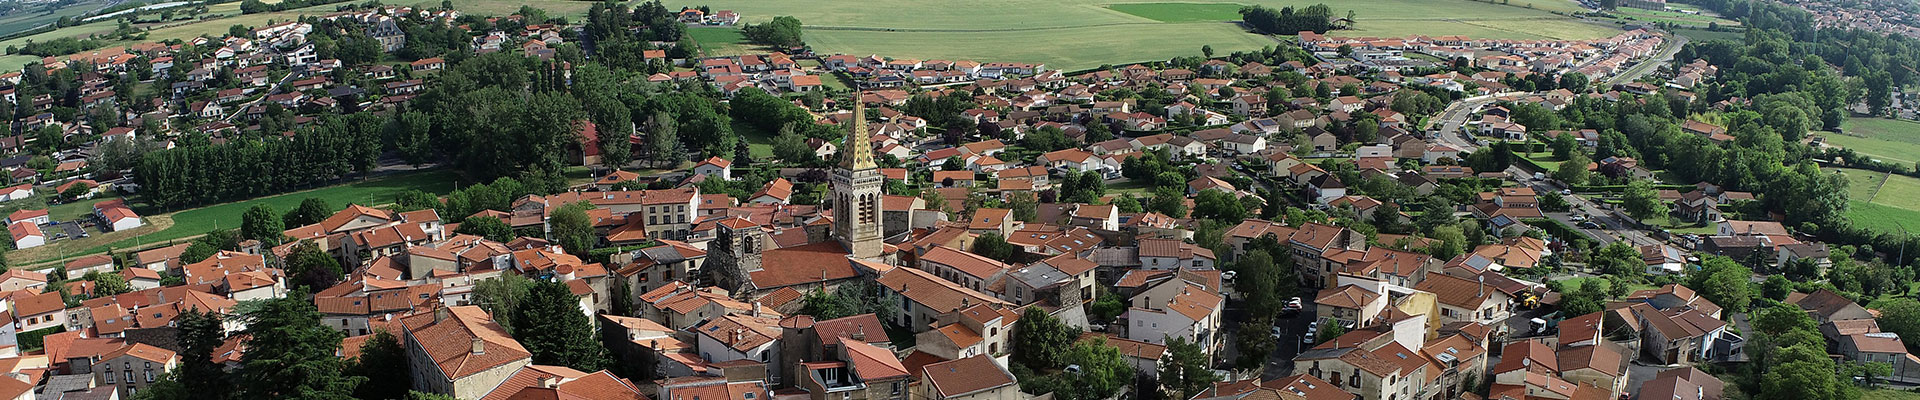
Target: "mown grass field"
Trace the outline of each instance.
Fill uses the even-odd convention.
[[[1896,232],[1904,229],[1920,229],[1920,178],[1916,178],[1857,169],[1838,169],[1849,181],[1849,206],[1846,216],[1856,225],[1885,232]]]
[[[1827,143],[1851,149],[1858,153],[1885,161],[1910,164],[1920,161],[1920,123],[1908,121],[1879,118],[1850,118],[1843,122],[1841,133],[1830,133],[1823,135]]]
[[[852,2],[726,0],[671,3],[668,8],[704,5],[716,10],[733,10],[743,15],[743,23],[765,22],[776,16],[794,16],[806,24],[805,39],[816,51],[906,58],[1047,63],[1048,67],[1069,70],[1198,54],[1202,45],[1214,47],[1216,54],[1273,46],[1276,40],[1247,32],[1237,25],[1239,6],[1302,7],[1323,2],[1315,0],[1244,0],[1231,3],[1113,2],[1106,0],[990,0],[957,3],[931,0],[881,0]],[[1542,39],[1584,39],[1617,34],[1618,28],[1577,21],[1547,10],[1571,11],[1579,6],[1567,0],[1513,1],[1506,5],[1464,0],[1380,0],[1365,2],[1327,2],[1340,17],[1353,10],[1358,21],[1354,30],[1333,32],[1333,36],[1465,35],[1488,38]],[[909,16],[895,10],[914,10]]]
[[[140,249],[202,234],[212,230],[238,228],[244,211],[258,204],[265,204],[282,214],[308,198],[322,198],[335,208],[341,208],[350,203],[374,206],[391,203],[397,194],[410,189],[417,189],[436,194],[444,194],[451,191],[457,183],[470,185],[476,182],[458,181],[460,176],[446,169],[396,174],[362,181],[310,190],[148,216],[145,229],[133,231],[135,235],[100,235],[85,239],[55,242],[43,247],[15,251],[9,254],[10,261],[21,264],[31,264],[103,252],[110,250],[119,251]]]
[[[1238,12],[1245,5],[1230,3],[1130,3],[1128,4],[1115,4],[1107,6],[1114,10],[1162,22],[1185,22],[1234,20],[1241,17]]]
[[[686,31],[688,35],[701,49],[701,54],[705,56],[720,56],[756,53],[765,53],[767,50],[758,50],[755,45],[748,42],[739,29],[728,27],[704,27],[700,28],[691,28]]]

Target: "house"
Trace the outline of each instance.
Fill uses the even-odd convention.
[[[144,225],[141,217],[124,204],[124,201],[116,199],[100,202],[93,205],[94,215],[98,217],[104,225],[109,226],[114,232],[137,228]]]
[[[39,227],[34,223],[22,221],[13,223],[8,225],[9,232],[13,241],[14,249],[24,249],[42,246],[46,244],[46,237]]]
[[[1013,375],[991,358],[984,356],[973,356],[925,365],[917,374],[923,377],[917,389],[916,399],[937,400],[1021,400],[1029,397],[1021,392]]]
[[[1498,326],[1511,315],[1511,298],[1507,293],[1487,284],[1484,278],[1470,280],[1446,274],[1429,274],[1427,278],[1413,288],[1435,294],[1440,305],[1440,316],[1439,321],[1443,324],[1463,321],[1480,323],[1491,326]]]
[[[705,175],[723,180],[729,180],[733,179],[731,175],[731,161],[715,156],[703,161],[692,168],[693,175]]]
[[[31,197],[34,193],[32,184],[21,184],[0,190],[0,201],[9,201],[25,199]]]
[[[1220,330],[1224,298],[1209,286],[1180,277],[1164,280],[1137,291],[1128,301],[1129,307],[1116,324],[1123,325],[1126,339],[1163,345],[1169,338],[1180,338],[1199,345],[1204,353],[1211,355],[1223,342],[1225,336]]]
[[[1635,399],[1710,400],[1720,400],[1725,386],[1723,382],[1712,375],[1690,366],[1660,371],[1653,379],[1642,384]]]
[[[51,224],[51,222],[48,209],[21,209],[9,214],[7,218],[7,223],[15,223],[24,222],[32,224],[41,225]]]
[[[603,370],[588,374],[565,366],[527,365],[480,398],[487,399],[516,399],[549,398],[585,399],[589,398],[635,400],[647,398],[643,391],[631,381],[614,375],[608,371]]]
[[[64,266],[69,277],[80,277],[92,272],[111,273],[114,269],[114,261],[113,257],[105,254],[95,254],[77,258],[66,262]]]
[[[442,307],[430,311],[411,314],[398,319],[412,377],[412,390],[448,395],[458,398],[478,398],[498,386],[522,368],[531,364],[531,354],[505,331],[487,312],[476,306]]]
[[[100,356],[93,370],[98,384],[116,387],[121,398],[133,398],[135,393],[150,386],[178,365],[178,356],[172,351],[142,343],[131,343],[123,346],[118,349]]]
[[[12,307],[11,312],[18,332],[31,332],[39,330],[60,327],[66,324],[67,316],[64,310],[65,304],[59,291],[49,291],[43,293],[21,297],[16,297],[11,303]]]
[[[697,348],[701,359],[713,363],[741,360],[761,362],[770,365],[784,365],[777,347],[782,333],[778,320],[771,315],[745,314],[731,314],[712,319],[693,329],[697,336]],[[787,373],[775,370],[768,372],[774,376],[773,380],[780,381]]]

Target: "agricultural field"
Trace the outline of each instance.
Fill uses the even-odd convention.
[[[1232,20],[1240,18],[1238,11],[1245,6],[1240,4],[1226,3],[1130,3],[1126,4],[1114,4],[1107,6],[1114,10],[1162,22],[1195,22]]]
[[[1847,217],[1860,226],[1885,232],[1894,232],[1903,229],[1920,229],[1920,178],[1854,169],[1839,169],[1849,180],[1849,208],[1846,213]]]
[[[22,266],[112,250],[119,251],[144,248],[197,236],[218,228],[237,228],[241,222],[241,215],[256,204],[265,204],[282,213],[292,209],[308,197],[323,198],[336,209],[350,203],[374,206],[391,203],[397,194],[410,189],[417,189],[436,194],[448,194],[458,183],[473,184],[450,171],[438,170],[404,173],[339,185],[155,215],[142,211],[147,225],[135,230],[97,235],[90,238],[53,242],[46,246],[13,251],[8,254],[9,260]]]
[[[794,16],[806,24],[806,40],[816,51],[909,58],[969,59],[977,61],[1039,62],[1052,68],[1069,70],[1198,54],[1199,46],[1212,46],[1218,54],[1273,46],[1277,40],[1249,33],[1237,25],[1239,8],[1247,4],[1273,7],[1306,6],[1323,2],[1311,0],[1246,0],[1230,3],[1111,2],[1107,0],[993,0],[959,3],[918,0],[881,0],[862,2],[775,2],[748,0],[704,0],[668,4],[669,8],[704,5],[716,10],[733,10],[743,15],[743,23],[765,22],[776,16]],[[1383,0],[1368,2],[1329,2],[1337,16],[1353,10],[1358,21],[1354,30],[1334,32],[1334,36],[1466,35],[1475,37],[1529,39],[1583,39],[1609,36],[1618,32],[1616,27],[1582,22],[1547,11],[1569,12],[1579,6],[1568,0],[1545,0],[1504,4],[1463,0]],[[911,18],[903,18],[892,10],[915,10]]]
[[[39,10],[17,12],[13,14],[0,17],[0,35],[8,35],[37,27],[54,22],[63,17],[78,16],[100,8],[105,4],[101,1],[86,1],[61,8],[50,13]]]
[[[1920,160],[1920,123],[1908,121],[1879,118],[1850,118],[1843,123],[1841,132],[1822,135],[1827,144],[1851,149],[1858,153],[1884,161],[1908,164],[1912,164]]]

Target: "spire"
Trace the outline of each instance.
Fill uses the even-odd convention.
[[[854,107],[852,120],[853,126],[843,142],[840,149],[841,155],[840,168],[848,170],[863,170],[876,169],[877,165],[874,159],[868,127],[865,117],[864,108],[860,93],[856,92],[853,97]]]

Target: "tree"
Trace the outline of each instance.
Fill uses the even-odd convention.
[[[1031,192],[1015,192],[1009,196],[1008,205],[1011,209],[1012,217],[1017,220],[1032,223],[1037,217],[1037,210],[1038,196]]]
[[[1175,218],[1187,218],[1187,207],[1184,202],[1186,198],[1183,191],[1175,187],[1161,187],[1156,189],[1154,194],[1146,206],[1147,211],[1157,212]]]
[[[486,279],[476,284],[473,290],[474,303],[493,316],[496,322],[511,333],[519,326],[513,323],[515,312],[531,290],[532,282],[520,274],[501,274],[498,278]]]
[[[487,216],[481,216],[465,219],[456,230],[456,233],[480,236],[489,240],[503,243],[511,241],[516,235],[511,227],[497,217]]]
[[[262,300],[257,308],[244,316],[249,320],[245,333],[250,337],[240,371],[242,396],[250,398],[289,398],[350,400],[354,391],[366,378],[346,375],[347,361],[336,356],[344,334],[320,324],[321,315],[304,291],[296,291],[283,298]]]
[[[310,291],[323,289],[331,287],[343,277],[343,268],[340,262],[322,249],[314,241],[303,241],[294,246],[290,253],[286,257],[285,263],[287,272],[296,287],[300,287]]]
[[[1553,173],[1553,178],[1562,182],[1568,185],[1584,185],[1588,178],[1589,172],[1586,167],[1590,162],[1584,154],[1575,152],[1563,158],[1564,161],[1558,165]]]
[[[812,149],[808,147],[803,136],[795,132],[791,126],[781,127],[779,134],[773,139],[772,148],[774,157],[788,163],[809,164],[819,159]]]
[[[1194,200],[1193,217],[1235,223],[1245,219],[1248,215],[1248,210],[1234,194],[1219,190],[1207,190],[1199,193]]]
[[[266,247],[270,247],[278,245],[284,235],[285,228],[284,221],[271,207],[265,204],[256,204],[243,213],[240,233],[242,238],[258,240]]]
[[[802,24],[798,19],[790,16],[778,16],[766,23],[744,25],[741,29],[743,36],[755,43],[780,47],[797,47],[802,45]]]
[[[1700,271],[1688,276],[1689,280],[1688,286],[1695,290],[1699,295],[1731,312],[1744,312],[1751,300],[1752,296],[1747,280],[1752,276],[1752,271],[1730,258],[1718,256],[1707,256]]]
[[[193,242],[182,254],[181,259],[183,263],[196,263],[204,260],[222,250],[235,250],[239,241],[238,233],[234,230],[215,230],[209,232]]]
[[[1103,339],[1063,343],[1058,351],[1063,353],[1060,358],[1063,365],[1078,365],[1080,369],[1078,373],[1056,372],[1049,371],[1046,375],[1035,375],[1033,370],[1022,365],[1015,367],[1015,374],[1022,390],[1028,393],[1053,393],[1056,398],[1063,400],[1098,400],[1112,397],[1136,377],[1135,371],[1117,348],[1105,344]],[[1030,312],[1038,311],[1030,308]]]
[[[579,298],[564,284],[557,281],[541,280],[532,284],[525,298],[514,310],[515,337],[531,353],[535,364],[564,366],[583,371],[592,371],[606,368],[610,362],[606,350],[598,341],[592,320],[579,309]]]
[[[116,273],[104,273],[100,271],[90,271],[82,279],[93,282],[95,286],[93,293],[94,297],[100,297],[111,296],[126,293],[131,291],[130,287],[123,277]]]
[[[1637,219],[1644,220],[1667,215],[1667,206],[1660,199],[1651,182],[1647,180],[1634,180],[1627,185],[1622,197],[1623,206],[1629,214]]]
[[[1162,386],[1166,388],[1179,398],[1190,398],[1209,388],[1221,378],[1209,368],[1207,355],[1203,352],[1199,345],[1182,337],[1173,337],[1166,341],[1168,354],[1162,358],[1159,366],[1158,377]]]
[[[1326,323],[1321,324],[1317,333],[1315,343],[1325,343],[1336,339],[1340,336],[1345,334],[1347,330],[1344,325],[1332,320],[1325,320]]]
[[[1920,338],[1920,301],[1908,298],[1897,298],[1887,302],[1880,307],[1881,315],[1876,319],[1882,330],[1900,335],[1902,338],[1913,337]],[[1920,350],[1920,344],[1908,343],[1907,345],[1910,350]]]
[[[1010,260],[1021,252],[1017,246],[1007,243],[1004,237],[996,232],[989,232],[976,237],[970,252],[989,258],[999,260]]]
[[[1253,370],[1262,367],[1278,346],[1277,339],[1269,332],[1274,325],[1272,319],[1267,317],[1255,317],[1240,324],[1234,337],[1238,351],[1237,357],[1234,361],[1236,368],[1243,370]]]
[[[1204,57],[1208,58],[1212,58],[1214,54],[1214,49],[1209,45],[1203,45],[1201,49]]]
[[[377,329],[371,338],[364,342],[359,349],[359,356],[354,364],[355,375],[367,378],[354,392],[356,398],[367,399],[400,399],[406,397],[408,389],[411,385],[411,375],[405,348],[393,334],[385,329]]]
[[[74,184],[66,190],[60,193],[60,196],[63,201],[73,201],[83,197],[90,193],[92,189],[91,185],[80,183]],[[118,141],[110,141],[114,143]]]
[[[578,256],[584,256],[598,244],[598,237],[595,233],[592,220],[586,213],[595,207],[590,203],[583,201],[562,206],[552,213],[549,224],[555,241],[570,254]]]
[[[318,223],[326,219],[335,211],[323,198],[310,197],[305,199],[295,208],[283,215],[283,226],[299,227]]]
[[[404,212],[439,208],[443,205],[435,195],[416,189],[409,189],[396,195],[395,202],[397,207],[396,211]]]
[[[147,390],[140,391],[136,398],[175,400],[220,400],[232,397],[233,385],[223,365],[213,363],[213,352],[225,342],[221,315],[196,309],[183,311],[175,318],[176,338],[181,349],[178,367],[163,377]]]
[[[651,124],[652,126],[647,135],[648,143],[649,159],[657,166],[668,168],[675,168],[682,161],[686,159],[679,137],[677,124],[666,111],[659,111],[654,114]]]
[[[1080,333],[1078,328],[1066,325],[1053,316],[1038,308],[1028,307],[1016,322],[1009,345],[1014,362],[1033,370],[1044,370],[1065,367],[1067,352]]]

